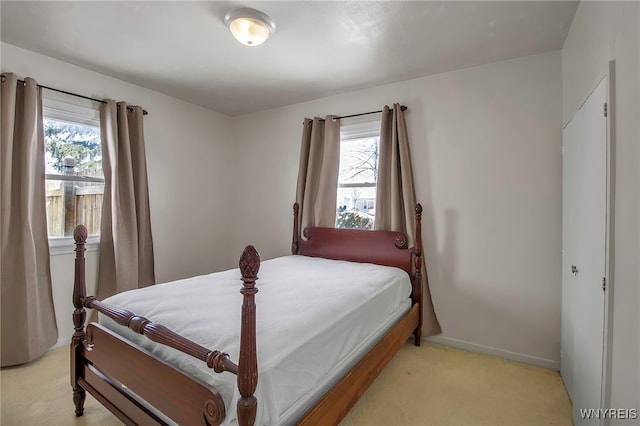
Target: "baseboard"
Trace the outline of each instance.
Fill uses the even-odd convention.
[[[501,349],[442,336],[432,336],[425,339],[426,340],[432,342],[473,352],[477,352],[502,358],[525,363],[534,365],[558,371],[560,370],[560,362],[556,361],[532,356],[513,352]]]

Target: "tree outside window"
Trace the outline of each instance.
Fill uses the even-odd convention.
[[[102,150],[99,129],[92,126],[66,122],[45,118],[44,125],[46,157],[46,173],[54,173],[67,174],[69,166],[65,159],[74,158],[74,174],[85,176],[103,177],[102,166]]]

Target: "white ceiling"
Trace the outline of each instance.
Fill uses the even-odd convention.
[[[410,2],[402,1],[311,1],[289,2],[275,1],[217,2],[151,1],[60,2],[4,1],[0,5],[2,41],[161,92],[232,116],[290,104],[354,90],[562,48],[578,2],[550,1],[459,2],[455,1]],[[275,35],[261,46],[247,47],[235,41],[223,22],[224,14],[237,7],[253,7],[271,16],[278,26]]]

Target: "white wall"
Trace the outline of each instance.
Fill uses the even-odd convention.
[[[264,258],[287,254],[290,249],[292,206],[295,195],[302,122],[304,117],[354,113],[379,109],[385,104],[399,102],[408,106],[406,116],[411,146],[418,201],[425,207],[424,230],[428,271],[436,309],[443,329],[442,342],[555,368],[559,368],[561,271],[561,52],[552,52],[383,86],[233,118],[237,147],[236,195],[237,219],[232,247],[237,256],[245,244],[254,244]]]
[[[559,364],[561,235],[561,64],[559,52],[521,58],[340,95],[230,119],[220,114],[10,45],[2,44],[2,70],[36,78],[40,83],[100,98],[123,99],[150,110],[145,123],[157,279],[163,281],[234,266],[244,244],[255,244],[264,259],[290,252],[291,206],[294,200],[302,121],[304,117],[367,111],[395,101],[405,104],[419,201],[425,206],[424,233],[429,275],[436,307],[444,332],[440,342],[557,368]],[[72,256],[53,256],[52,269],[61,336],[70,335],[70,297]],[[96,254],[89,253],[90,290],[94,283]]]
[[[608,61],[616,60],[614,118],[615,145],[614,238],[613,281],[609,289],[613,297],[613,312],[610,385],[611,393],[608,408],[640,408],[640,268],[640,133],[639,129],[640,75],[639,63],[640,39],[640,4],[635,1],[620,2],[581,2],[578,8],[562,51],[563,123],[567,122],[603,77],[608,74]],[[631,424],[620,419],[619,424]]]
[[[156,278],[158,282],[225,269],[231,266],[227,242],[231,236],[232,206],[230,202],[233,189],[229,176],[234,168],[229,159],[233,157],[233,131],[229,117],[183,101],[10,45],[1,43],[1,72],[13,72],[20,77],[34,77],[40,84],[97,98],[111,98],[139,105],[150,111],[144,120]],[[71,290],[73,282],[73,254],[52,256],[51,268],[60,340],[67,342],[72,332],[71,319]],[[97,253],[88,254],[88,277],[89,295],[95,288]]]

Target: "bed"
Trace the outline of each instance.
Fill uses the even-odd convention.
[[[416,346],[420,346],[422,283],[421,205],[416,206],[416,243],[410,248],[403,233],[312,227],[304,229],[300,238],[297,203],[294,207],[292,255],[261,262],[255,247],[247,246],[241,256],[238,269],[167,283],[123,293],[101,301],[86,295],[84,264],[86,228],[79,226],[74,233],[76,248],[73,321],[75,330],[71,344],[71,381],[76,416],[82,416],[87,391],[126,424],[252,425],[257,424],[338,424],[401,346],[412,336]],[[96,309],[101,322],[85,325],[86,308]],[[256,296],[258,275],[262,295]]]

